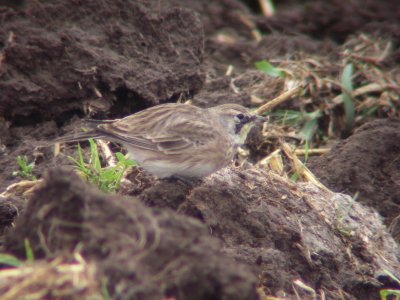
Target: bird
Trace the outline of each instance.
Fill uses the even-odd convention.
[[[241,141],[241,133],[246,124],[253,123],[258,118],[245,107],[237,104],[224,104],[208,108],[202,108],[192,105],[181,103],[168,103],[154,106],[125,117],[121,119],[109,120],[85,120],[84,124],[88,127],[88,131],[59,137],[53,142],[58,143],[77,142],[91,138],[106,140],[124,145],[130,158],[136,161],[136,164],[158,178],[176,177],[190,179],[200,179],[207,176],[228,165],[232,160],[236,150]]]

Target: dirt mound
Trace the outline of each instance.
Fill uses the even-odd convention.
[[[4,229],[10,226],[17,216],[19,211],[16,205],[15,204],[18,200],[11,198],[7,198],[0,196],[0,234],[3,235]],[[22,208],[21,206],[20,209]]]
[[[36,2],[27,2],[22,10],[16,10],[6,7],[0,7],[0,36],[3,36],[0,81],[0,115],[15,125],[28,125],[51,119],[61,122],[74,113],[90,112],[96,114],[118,115],[130,113],[134,110],[167,101],[175,100],[182,95],[189,95],[199,90],[203,83],[204,77],[201,67],[204,40],[202,23],[194,12],[181,8],[175,8],[154,12],[148,8],[147,1],[85,1],[74,4],[60,0],[42,3]],[[120,106],[113,108],[116,102]]]
[[[105,278],[109,281],[108,289],[114,298],[150,299],[168,296],[186,299],[204,299],[229,297],[233,299],[255,299],[255,283],[259,275],[259,284],[267,295],[295,297],[292,284],[299,279],[318,293],[324,293],[330,299],[375,299],[381,288],[399,288],[384,271],[388,270],[396,276],[400,276],[396,256],[400,255],[400,250],[383,226],[377,213],[359,204],[348,196],[321,190],[310,184],[296,184],[278,176],[253,168],[226,168],[200,182],[187,183],[174,180],[155,181],[143,173],[131,173],[136,182],[130,192],[138,197],[126,198],[101,194],[86,186],[72,173],[56,170],[51,172],[42,185],[37,189],[17,220],[15,228],[9,229],[5,239],[5,250],[20,257],[25,258],[24,238],[28,238],[37,259],[53,259],[61,255],[72,255],[78,248],[85,259],[96,266],[98,283]],[[306,299],[312,296],[299,286],[295,286],[296,292]],[[168,208],[201,220],[206,226],[193,219],[171,212]],[[145,208],[137,199],[154,208]]]
[[[386,119],[384,120],[376,120],[366,124],[358,129],[352,136],[336,145],[328,154],[310,161],[310,168],[321,180],[321,181],[334,191],[354,195],[359,192],[357,200],[362,203],[375,208],[385,219],[385,224],[390,224],[393,219],[400,214],[400,183],[398,178],[400,173],[400,121],[395,119]]]
[[[356,203],[348,196],[322,191],[310,185],[297,185],[280,177],[253,168],[246,170],[234,170],[227,168],[209,177],[200,185],[190,186],[172,181],[160,181],[134,193],[148,205],[165,208],[170,207],[180,212],[197,218],[206,224],[212,235],[223,241],[224,252],[238,261],[245,262],[261,274],[261,282],[267,294],[279,295],[285,292],[291,294],[293,281],[299,278],[317,290],[323,290],[329,299],[343,299],[340,293],[344,293],[346,299],[375,299],[379,289],[383,287],[388,276],[384,276],[383,269],[399,272],[397,258],[398,248],[381,224],[377,213]]]
[[[266,32],[283,32],[295,34],[302,33],[320,39],[327,37],[341,43],[351,34],[365,28],[371,23],[376,22],[386,22],[399,25],[398,18],[400,12],[400,8],[396,0],[390,0],[385,2],[372,0],[361,0],[353,1],[351,4],[338,0],[332,1],[310,1],[304,5],[299,5],[296,9],[286,10],[278,10],[276,14],[271,18],[258,18],[257,24],[260,29]]]
[[[167,210],[151,209],[145,207],[135,199],[104,195],[87,186],[75,174],[56,169],[49,173],[44,184],[34,194],[23,213],[18,219],[15,228],[5,236],[5,249],[23,258],[25,257],[24,239],[28,239],[34,252],[36,259],[53,258],[59,254],[68,252],[72,254],[78,247],[87,261],[95,262],[99,271],[98,280],[104,277],[108,280],[108,289],[113,299],[160,299],[164,297],[175,297],[179,299],[256,299],[256,284],[257,276],[242,264],[225,257],[221,251],[221,243],[209,235],[207,227],[192,219]]]

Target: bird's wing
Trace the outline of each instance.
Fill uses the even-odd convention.
[[[103,124],[98,127],[102,134],[117,142],[119,141],[144,150],[155,151],[160,151],[166,154],[171,154],[180,153],[188,149],[199,148],[204,146],[215,138],[217,134],[211,124],[202,118],[194,119],[180,115],[177,119],[173,114],[168,122],[163,120],[163,124],[158,124],[157,130],[151,130],[134,122],[119,122],[108,124]],[[138,126],[142,128],[142,131],[138,130]],[[131,125],[136,123],[134,129]]]
[[[216,139],[217,133],[211,125],[212,124],[205,122],[201,119],[196,120],[181,120],[170,126],[164,131],[150,137],[153,142],[157,144],[158,150],[162,151],[165,153],[170,154],[179,153],[188,149],[194,150],[195,149],[200,149],[207,146],[208,144]]]

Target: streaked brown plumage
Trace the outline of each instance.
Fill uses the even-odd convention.
[[[84,140],[90,138],[104,139],[123,144],[127,149],[130,156],[142,167],[154,175],[161,178],[172,176],[202,178],[229,164],[234,154],[242,126],[253,121],[256,117],[250,114],[245,107],[235,104],[227,104],[205,109],[190,105],[182,104],[165,104],[152,107],[121,119],[106,121],[98,121],[90,120],[86,122],[91,129],[90,131],[62,137],[55,142],[70,142]]]

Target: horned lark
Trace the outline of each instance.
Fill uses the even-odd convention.
[[[225,104],[205,109],[185,104],[162,104],[144,110],[121,119],[104,121],[87,120],[86,124],[91,130],[73,135],[64,136],[56,140],[56,142],[74,142],[90,138],[103,139],[123,144],[126,148],[131,158],[135,160],[137,164],[157,177],[162,178],[173,176],[188,178],[201,178],[210,174],[229,164],[240,141],[240,134],[245,124],[253,122],[257,117],[251,114],[245,107],[235,104]]]

